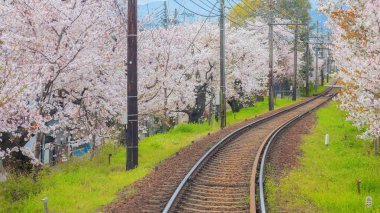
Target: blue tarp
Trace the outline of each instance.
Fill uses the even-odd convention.
[[[72,152],[72,155],[78,157],[82,156],[86,154],[90,151],[91,147],[91,144],[89,143],[87,143],[83,145],[79,148],[75,148]]]

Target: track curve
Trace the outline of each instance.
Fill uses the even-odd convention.
[[[264,143],[272,133],[283,125],[283,124],[316,108],[330,99],[330,95],[328,92],[303,103],[260,120],[241,128],[227,136],[218,143],[212,148],[197,162],[178,187],[166,206],[163,212],[241,212],[256,211],[255,196],[252,197],[252,187],[250,183],[255,179],[255,174],[252,176],[255,166],[259,160],[257,158],[263,150]]]

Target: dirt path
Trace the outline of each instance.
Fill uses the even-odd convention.
[[[268,160],[270,164],[270,169],[268,172],[274,177],[276,182],[282,177],[287,175],[290,170],[294,167],[298,165],[298,160],[302,153],[300,146],[303,142],[303,135],[309,134],[316,122],[316,117],[314,113],[308,115],[288,129],[283,133],[281,135],[272,146],[269,153]]]

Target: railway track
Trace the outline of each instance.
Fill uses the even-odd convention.
[[[248,212],[265,211],[265,198],[260,196],[261,199],[257,199],[255,195],[264,195],[263,189],[260,191],[263,185],[263,181],[257,186],[257,177],[261,172],[257,172],[257,168],[265,167],[265,161],[266,157],[264,153],[268,151],[270,145],[278,133],[284,129],[293,122],[330,100],[333,94],[335,94],[332,88],[329,91],[305,102],[254,122],[243,127],[230,134],[221,140],[204,155],[193,167],[181,182],[165,207],[164,212]],[[262,201],[259,205],[255,204],[257,200]]]

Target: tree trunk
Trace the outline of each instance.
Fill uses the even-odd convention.
[[[201,118],[205,111],[206,105],[206,96],[207,84],[200,86],[195,90],[197,91],[196,96],[197,97],[196,100],[194,108],[193,108],[187,113],[189,117],[189,123],[198,123],[200,118]]]
[[[239,100],[235,99],[232,99],[227,101],[231,108],[233,113],[239,112],[242,107],[242,106]]]
[[[164,121],[162,123],[163,132],[165,133],[168,131],[167,118],[168,120],[167,115],[168,110],[167,106],[168,102],[167,92],[167,88],[164,88],[164,98],[165,96],[164,105]]]
[[[212,112],[213,108],[213,98],[211,98],[209,108],[208,121],[208,125],[211,125],[212,124],[213,110]]]

